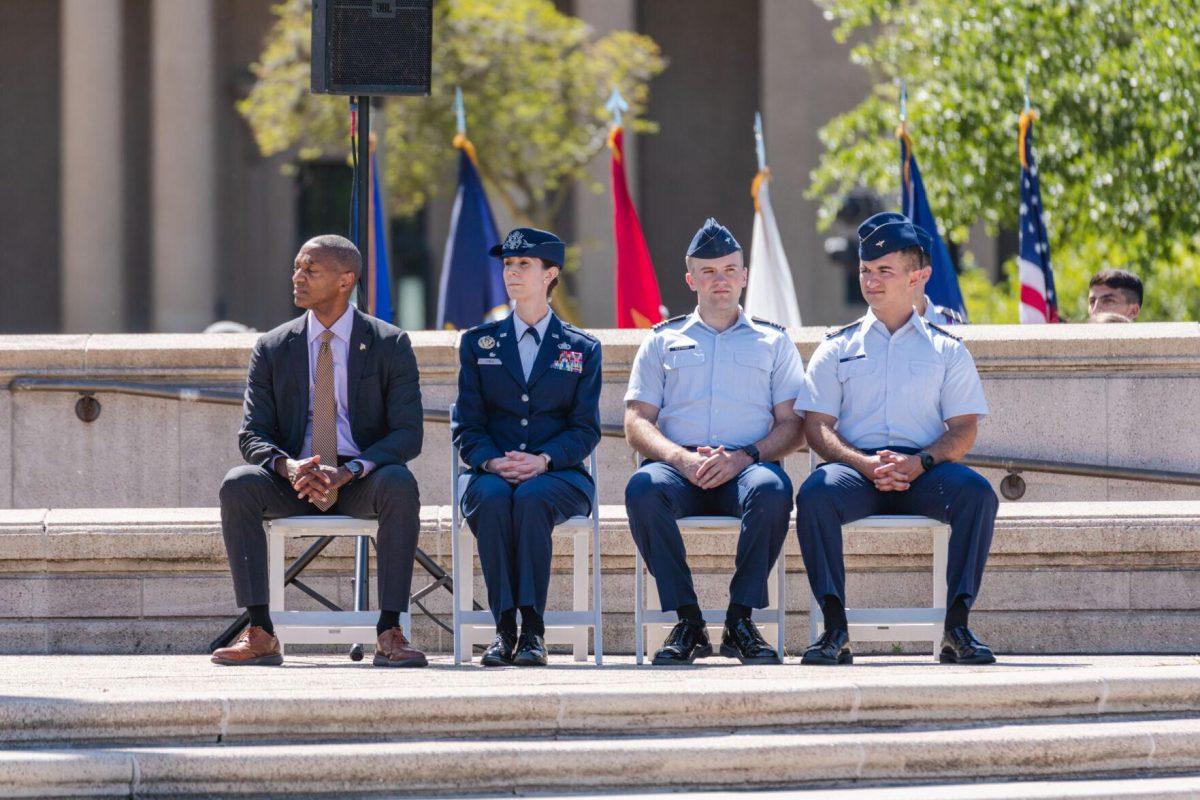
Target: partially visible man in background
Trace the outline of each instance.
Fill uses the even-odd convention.
[[[1114,315],[1118,315],[1128,322],[1136,321],[1143,299],[1143,283],[1134,273],[1119,269],[1105,269],[1093,276],[1089,283],[1088,304],[1089,322],[1105,322],[1120,321],[1114,319]]]

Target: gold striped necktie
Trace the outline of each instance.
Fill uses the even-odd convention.
[[[334,335],[332,331],[326,330],[321,335],[321,341],[317,361],[313,400],[312,431],[312,452],[314,456],[320,456],[320,465],[338,466],[337,413],[337,405],[334,383],[334,371],[330,341]],[[322,512],[327,510],[337,501],[338,493],[336,488],[330,491],[327,499],[313,502]]]

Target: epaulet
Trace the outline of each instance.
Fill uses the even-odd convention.
[[[832,328],[826,332],[824,338],[827,339],[831,339],[849,330],[858,326],[861,323],[862,319],[861,317],[850,324],[837,328]]]
[[[563,322],[562,324],[563,328],[592,341],[598,341],[596,337],[588,332],[570,323]]]
[[[492,320],[470,328],[462,332],[465,334],[470,334],[493,329],[502,323],[505,320]]]
[[[935,310],[950,319],[955,324],[966,324],[965,318],[961,313],[954,309],[943,306],[937,305],[934,306]]]
[[[656,331],[669,324],[677,322],[684,319],[689,315],[686,314],[682,314],[660,322],[652,326],[652,330]]]
[[[762,324],[780,331],[786,333],[787,331],[786,327],[778,323],[754,316],[752,316],[751,320],[757,323]]]
[[[962,341],[961,337],[955,335],[951,333],[935,323],[929,322],[928,324],[930,328],[950,338],[960,342]]]

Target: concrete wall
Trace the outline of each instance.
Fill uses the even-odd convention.
[[[80,422],[74,411],[78,394],[9,390],[17,376],[243,385],[253,335],[0,336],[0,508],[145,507],[213,507],[223,473],[241,461],[235,444],[240,407],[97,393],[103,409],[95,423]],[[1189,471],[1198,470],[1196,420],[1200,418],[1200,324],[1161,323],[1130,326],[974,326],[961,331],[978,364],[993,413],[982,425],[976,453]],[[1027,500],[1197,499],[1200,493],[1194,488],[1026,473]],[[447,409],[456,394],[455,333],[415,332],[412,336],[421,368],[424,403],[428,409]],[[605,352],[605,380],[601,411],[604,422],[619,423],[630,363],[644,332],[598,330]],[[423,503],[448,503],[449,444],[446,424],[429,422],[423,454],[411,465],[421,484]],[[601,448],[601,502],[620,504],[632,457],[622,438],[605,438]],[[820,340],[823,331],[807,327],[797,333],[797,345],[806,359]],[[807,457],[797,456],[788,463],[795,481],[807,470]]]

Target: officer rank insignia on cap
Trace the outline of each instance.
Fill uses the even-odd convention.
[[[529,246],[521,230],[517,229],[512,231],[504,241],[503,246],[505,250],[522,250]]]
[[[731,232],[714,218],[710,217],[697,232],[690,243],[686,256],[705,259],[719,258],[743,250]]]
[[[485,335],[478,340],[479,346],[484,349],[491,349],[496,347],[497,342],[491,335]]]
[[[863,261],[875,260],[893,252],[911,247],[923,248],[921,239],[916,228],[908,218],[898,212],[881,212],[870,217],[858,227],[859,245],[859,258]]]

